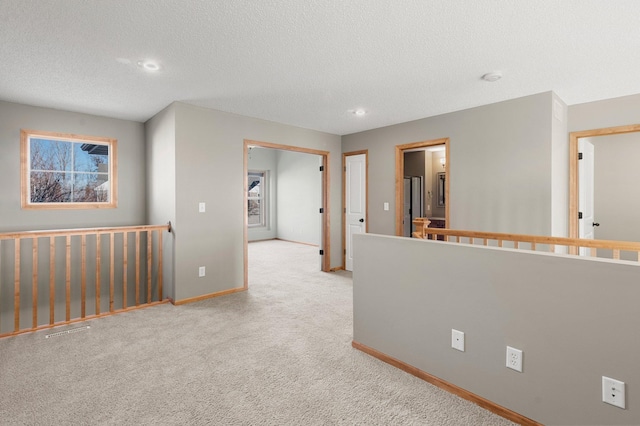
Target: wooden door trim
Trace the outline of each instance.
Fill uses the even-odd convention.
[[[322,164],[324,172],[322,174],[322,206],[323,210],[322,231],[322,241],[320,249],[324,251],[321,270],[324,272],[330,272],[330,206],[329,199],[330,191],[329,187],[330,181],[330,152],[326,151],[288,145],[245,139],[243,149],[243,167],[244,173],[243,194],[248,192],[246,176],[248,172],[248,150],[249,146],[254,146],[308,154],[318,155],[322,157]],[[243,203],[244,228],[243,232],[244,246],[244,288],[248,289],[248,208],[245,195],[243,195]]]
[[[442,138],[438,139],[398,145],[395,146],[395,206],[396,236],[403,236],[403,214],[404,194],[403,190],[404,166],[404,152],[408,150],[419,148],[424,148],[437,145],[445,145],[445,175],[446,179],[445,184],[445,222],[447,227],[450,227],[449,209],[450,203],[449,191],[450,185],[450,175],[449,171],[450,165],[450,142],[449,138]]]
[[[578,215],[579,207],[579,187],[578,164],[578,139],[586,137],[607,136],[611,135],[640,132],[640,123],[633,125],[629,125],[580,131],[572,132],[569,135],[569,238],[579,238],[579,228]]]
[[[351,156],[365,154],[365,207],[366,211],[365,218],[365,232],[368,232],[369,228],[368,224],[369,210],[368,202],[369,200],[369,172],[368,174],[369,160],[368,149],[348,152],[343,153],[342,164],[342,204],[343,208],[342,217],[343,228],[342,239],[342,269],[346,269],[346,230],[347,226],[346,219],[346,157]]]

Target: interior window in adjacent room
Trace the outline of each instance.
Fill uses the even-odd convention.
[[[266,226],[266,207],[265,209],[266,199],[265,195],[266,193],[266,172],[262,171],[248,171],[248,191],[247,195],[248,211],[248,227],[255,227]]]
[[[37,208],[48,209],[81,208],[117,208],[116,154],[117,140],[109,138],[27,130],[21,130],[21,198],[22,208],[32,209]]]

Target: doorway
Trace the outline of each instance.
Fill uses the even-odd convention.
[[[605,145],[614,144],[622,140],[619,136],[631,134],[640,132],[640,124],[574,132],[570,133],[570,144],[569,171],[570,175],[569,202],[569,238],[578,238],[594,236],[600,231],[593,232],[600,224],[600,220],[596,217],[598,209],[597,207],[599,202],[594,196],[598,191],[589,187],[591,179],[586,179],[585,161],[590,163],[595,157],[587,155],[587,151],[580,150],[580,146],[589,147],[589,144],[596,145],[596,153],[601,142]],[[640,197],[633,197],[631,193],[620,185],[611,185],[607,190],[606,196],[612,196],[619,194],[617,200],[637,199]],[[618,176],[622,168],[622,159],[616,164],[607,168],[610,172],[615,171]],[[607,224],[615,224],[620,221],[614,219],[608,219]],[[640,147],[640,136],[637,141],[633,141],[632,145]],[[626,158],[638,158],[634,154],[628,153]],[[615,198],[611,198],[610,204],[615,202]],[[579,160],[581,151],[583,160]],[[617,138],[609,138],[614,135]],[[592,165],[586,169],[592,169]],[[594,204],[596,208],[591,208]]]
[[[330,211],[329,208],[329,189],[328,185],[329,179],[329,152],[312,149],[252,140],[244,140],[243,161],[244,177],[244,193],[249,194],[249,188],[247,176],[249,172],[248,161],[248,156],[250,147],[268,148],[283,151],[312,154],[320,157],[320,164],[317,171],[321,174],[321,205],[318,212],[320,216],[321,226],[319,251],[321,258],[321,265],[320,269],[325,272],[330,271],[330,245],[329,222]],[[244,289],[248,288],[248,218],[249,212],[247,198],[245,197],[243,202],[244,224]]]
[[[346,271],[353,271],[353,235],[364,233],[368,232],[368,150],[343,153],[343,225],[343,245],[344,249],[343,254],[343,266]]]
[[[405,216],[405,202],[409,208],[411,190],[405,196],[405,177],[409,177],[405,165],[405,154],[415,151],[425,151],[432,150],[437,147],[439,153],[436,157],[429,154],[428,158],[438,158],[435,162],[428,162],[433,165],[425,168],[429,172],[425,172],[422,215],[428,217],[436,217],[440,227],[449,227],[449,165],[449,138],[443,138],[395,146],[396,171],[395,176],[396,236],[407,236],[405,231],[414,229],[412,223],[406,224],[407,221],[411,222],[415,215],[410,215],[409,220]]]

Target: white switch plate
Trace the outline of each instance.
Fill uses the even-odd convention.
[[[383,207],[384,211],[388,211],[389,209],[389,204],[388,202],[384,202]]]
[[[519,372],[522,372],[523,364],[523,353],[521,350],[508,346],[507,345],[506,364],[507,367]]]
[[[614,379],[604,376],[602,376],[602,396],[603,402],[616,406],[620,408],[625,409],[626,408],[625,399],[625,383],[618,380]]]
[[[465,351],[465,337],[464,332],[458,330],[452,329],[452,342],[451,344],[452,348],[456,349],[463,352]]]
[[[199,277],[204,277],[205,275],[205,266],[201,266],[200,268],[199,266],[199,272],[198,270]]]
[[[204,213],[206,208],[205,202],[200,202],[199,205],[199,211],[200,213]]]

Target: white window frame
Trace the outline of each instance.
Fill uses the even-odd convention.
[[[26,209],[84,209],[107,208],[116,208],[118,199],[117,194],[117,140],[112,138],[70,134],[21,129],[21,208]],[[108,193],[109,199],[105,201],[59,202],[31,202],[31,139],[57,140],[63,142],[96,145],[108,145],[108,176],[104,190]],[[79,173],[74,170],[69,173]]]

